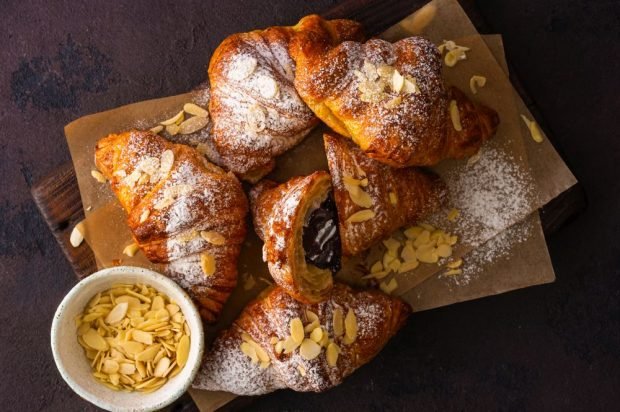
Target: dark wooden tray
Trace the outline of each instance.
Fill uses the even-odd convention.
[[[84,212],[74,170],[70,162],[55,170],[32,186],[31,191],[34,200],[68,260],[71,264],[79,280],[97,270],[93,253],[86,243],[76,248],[72,247],[69,242],[70,234],[75,224],[84,219]],[[426,3],[426,0],[398,0],[394,1],[374,0],[347,0],[321,14],[327,18],[347,18],[359,21],[364,25],[366,34],[370,36],[378,34],[399,21]],[[584,209],[586,205],[585,192],[580,184],[576,184],[543,207],[540,212],[543,229],[546,235],[553,233]],[[509,63],[511,81],[538,122],[545,131],[550,140],[553,141],[553,133],[547,128],[539,110],[521,85]],[[488,26],[484,21],[471,0],[460,0],[461,4],[480,33],[490,33]],[[174,405],[174,410],[193,410],[191,399],[186,395]],[[240,397],[223,408],[228,410],[240,408],[247,404],[250,398]]]

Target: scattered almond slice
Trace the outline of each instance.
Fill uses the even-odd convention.
[[[172,136],[173,136],[179,133],[180,126],[176,125],[177,124],[166,125],[166,132]]]
[[[330,343],[329,343],[326,350],[326,354],[327,362],[330,367],[332,367],[336,366],[340,351],[340,349],[336,343],[332,342]]]
[[[310,339],[311,339],[315,342],[319,343],[322,340],[323,336],[323,330],[320,326],[315,328],[314,328],[310,334]]]
[[[212,244],[218,246],[223,245],[227,242],[223,235],[220,234],[214,231],[202,231],[201,230],[200,235],[203,239]]]
[[[531,136],[534,141],[538,143],[542,143],[544,139],[541,131],[536,122],[527,118],[525,115],[521,114],[521,117],[528,128]]]
[[[460,267],[462,265],[463,261],[463,260],[459,258],[459,259],[456,260],[448,263],[446,266],[451,269],[455,269]]]
[[[344,333],[344,317],[343,312],[341,308],[336,308],[333,310],[332,317],[332,327],[335,338],[336,337],[342,336]]]
[[[70,244],[75,248],[79,247],[83,241],[84,240],[84,236],[83,232],[84,228],[84,224],[83,222],[79,222],[73,229],[70,236]]]
[[[261,132],[266,129],[267,121],[267,114],[262,106],[255,104],[248,109],[247,118],[246,118],[248,126],[250,130],[257,133]]]
[[[381,290],[385,293],[389,295],[390,294],[395,290],[397,289],[398,285],[397,280],[393,278],[388,282],[381,282],[379,286]]]
[[[306,370],[302,365],[298,365],[297,368],[298,371],[302,377],[305,377],[306,375]]]
[[[104,183],[106,182],[106,178],[105,177],[102,173],[97,170],[91,170],[91,176],[100,183]]]
[[[349,309],[346,316],[344,320],[345,331],[345,335],[349,340],[354,341],[357,337],[358,327],[357,323],[357,319],[353,310]]]
[[[458,107],[456,100],[451,100],[449,106],[449,110],[451,119],[453,126],[456,131],[462,131],[462,127],[460,119],[460,115]]]
[[[152,131],[151,132],[155,134],[159,134],[164,128],[164,126],[162,125],[158,125],[148,130]]]
[[[201,267],[204,275],[206,276],[210,276],[214,274],[216,269],[216,264],[215,257],[207,252],[203,252],[200,256]]]
[[[468,158],[467,163],[468,166],[472,166],[474,164],[478,162],[481,156],[481,150],[483,149],[480,149],[480,150],[470,157]]]
[[[373,210],[367,209],[363,209],[353,214],[346,219],[347,223],[361,223],[369,220],[375,217],[375,213]]]
[[[418,94],[420,93],[420,89],[417,85],[417,81],[414,77],[406,75],[405,78],[403,90],[406,94]]]
[[[460,269],[452,269],[447,271],[443,274],[448,275],[460,275],[462,274],[462,270]]]
[[[395,206],[398,204],[398,197],[396,193],[394,192],[389,192],[389,200],[392,205]]]
[[[470,79],[469,83],[470,89],[473,94],[477,94],[478,89],[479,87],[481,88],[485,86],[486,82],[486,77],[477,75],[473,75]]]
[[[177,114],[170,118],[161,122],[160,121],[160,125],[168,126],[182,122],[184,120],[184,116],[185,114],[184,110],[179,111]]]
[[[398,70],[394,70],[392,76],[391,83],[391,87],[394,92],[399,93],[402,89],[404,85],[405,78],[400,74]]]
[[[185,135],[194,133],[204,128],[209,122],[209,117],[194,116],[182,122],[179,126],[178,133]]]
[[[185,112],[194,116],[203,117],[208,117],[208,114],[209,115],[207,110],[193,103],[187,103],[182,107]]]
[[[133,243],[128,245],[124,248],[123,253],[124,254],[130,257],[136,256],[135,255],[139,249],[139,246],[135,243]]]
[[[259,85],[259,89],[260,93],[264,98],[268,99],[275,98],[279,92],[279,88],[278,84],[275,79],[271,77],[263,76],[263,80]]]
[[[294,342],[300,344],[304,340],[305,334],[304,327],[302,322],[300,318],[295,318],[291,320],[289,327],[290,329],[290,335]]]
[[[148,218],[150,214],[150,210],[149,209],[145,209],[140,216],[139,223],[144,223]]]
[[[452,222],[456,220],[459,216],[460,215],[460,211],[458,209],[454,208],[453,208],[448,212],[447,217],[447,219]]]
[[[105,319],[105,322],[109,325],[113,325],[118,323],[124,319],[128,309],[128,302],[121,302],[116,305],[108,314]]]
[[[301,343],[299,349],[299,353],[301,357],[307,360],[311,360],[315,358],[319,355],[321,351],[321,347],[318,343],[313,340],[305,338]]]

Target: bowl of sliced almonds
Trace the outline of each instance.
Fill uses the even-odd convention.
[[[101,408],[117,411],[148,411],[161,409],[182,395],[189,387],[199,369],[204,347],[204,333],[200,315],[190,298],[175,282],[156,272],[143,268],[120,266],[99,271],[78,283],[61,302],[54,317],[51,332],[51,345],[56,364],[63,378],[78,395]]]

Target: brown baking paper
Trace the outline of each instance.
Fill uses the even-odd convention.
[[[487,85],[474,99],[495,108],[500,113],[501,125],[497,135],[484,149],[492,148],[511,155],[515,165],[532,181],[543,182],[538,193],[530,193],[527,211],[506,221],[503,226],[482,236],[474,237],[475,242],[463,243],[454,251],[456,256],[464,255],[476,245],[484,244],[514,224],[525,221],[529,214],[532,228],[529,240],[515,249],[505,267],[489,267],[478,279],[461,288],[468,293],[458,293],[459,288],[447,282],[452,281],[437,274],[439,267],[435,265],[421,265],[420,270],[398,277],[399,287],[396,293],[401,295],[419,310],[498,293],[518,287],[523,287],[553,280],[553,274],[537,216],[532,214],[539,207],[573,184],[575,180],[548,141],[536,146],[526,134],[527,130],[520,122],[519,113],[528,113],[510,84],[503,69],[458,4],[451,0],[434,1],[421,12],[411,16],[388,31],[386,35],[392,40],[418,32],[424,24],[423,33],[439,44],[444,39],[451,39],[472,49],[468,54],[468,59],[445,71],[447,80],[469,94],[469,77],[473,74],[484,74],[488,79]],[[132,241],[125,223],[125,215],[106,185],[97,183],[90,174],[94,168],[93,153],[96,141],[109,133],[118,132],[134,127],[149,128],[178,112],[186,102],[192,101],[205,105],[204,92],[197,91],[181,95],[138,103],[78,119],[65,128],[86,213],[86,239],[94,252],[100,268],[120,263],[153,267],[140,253],[132,259],[122,255],[123,248]],[[209,340],[216,330],[230,324],[246,303],[254,297],[266,284],[269,278],[266,266],[260,259],[261,244],[251,229],[244,247],[239,264],[240,279],[246,279],[251,275],[255,285],[246,291],[247,282],[240,282],[224,309],[222,317],[216,326],[209,329]],[[320,127],[297,147],[278,159],[278,166],[271,177],[281,182],[291,176],[326,168]],[[206,395],[199,396],[201,410],[212,409],[228,401],[228,394]],[[445,177],[457,168],[466,166],[466,161],[447,161],[436,170]],[[496,40],[496,56],[503,61],[501,46]],[[543,251],[542,256],[531,259],[534,254],[530,251]],[[530,270],[537,264],[538,271]],[[531,171],[527,159],[529,155],[531,164]]]

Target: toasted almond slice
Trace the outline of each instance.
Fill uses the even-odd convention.
[[[389,238],[382,241],[382,242],[391,256],[396,256],[398,255],[398,251],[401,247],[401,243],[397,240],[392,237]]]
[[[270,339],[270,343],[271,345],[275,345],[275,344],[280,341],[279,340],[276,336],[272,336]]]
[[[91,173],[92,177],[100,183],[105,183],[106,181],[106,179],[102,173],[97,170],[91,170]]]
[[[164,309],[164,299],[159,295],[153,297],[151,305],[151,310],[158,311]],[[168,313],[166,310],[166,315],[168,315]]]
[[[369,220],[375,217],[375,213],[373,210],[367,209],[363,209],[351,215],[346,219],[347,223],[361,223]]]
[[[304,339],[301,344],[299,349],[299,353],[301,357],[307,360],[311,360],[315,358],[319,355],[321,351],[321,347],[318,343],[311,339]]]
[[[175,124],[177,124],[183,121],[185,113],[184,110],[182,110],[172,117],[164,121],[160,122],[161,125],[168,126]]]
[[[80,337],[86,345],[91,348],[98,351],[108,351],[109,346],[106,340],[97,333],[97,331],[91,328],[85,333]]]
[[[310,333],[316,328],[320,326],[320,324],[318,320],[316,320],[304,326],[304,332],[306,333]]]
[[[105,322],[109,325],[113,325],[118,323],[124,319],[128,309],[128,302],[121,302],[116,305],[108,314],[105,319]]]
[[[451,269],[455,269],[460,267],[462,265],[463,261],[463,260],[459,258],[459,259],[456,260],[448,263],[446,266]]]
[[[177,365],[182,368],[184,367],[187,361],[189,355],[190,343],[190,339],[187,335],[183,335],[180,339],[178,345],[177,344],[176,359]]]
[[[319,318],[317,314],[315,312],[308,310],[305,311],[307,320],[311,322],[311,323],[318,322],[319,322]]]
[[[201,231],[200,234],[201,237],[208,242],[214,245],[223,245],[227,242],[224,236],[214,231]]]
[[[289,326],[290,328],[290,334],[293,339],[295,342],[300,344],[303,340],[305,335],[304,328],[303,324],[300,318],[295,318],[293,319],[292,319]]]
[[[136,254],[139,249],[139,246],[135,243],[131,243],[124,248],[123,253],[124,254],[130,257],[132,257]]]
[[[401,258],[402,258],[404,262],[409,262],[417,260],[416,253],[411,240],[408,240],[405,244],[402,251],[401,252]]]
[[[118,362],[114,360],[110,359],[105,359],[103,363],[102,372],[108,374],[112,374],[118,372],[120,367]]]
[[[447,271],[443,274],[448,275],[461,275],[463,273],[461,269],[452,269]]]
[[[406,76],[405,78],[403,90],[405,94],[419,94],[420,90],[418,86],[417,85],[417,81],[414,77],[410,76]]]
[[[398,203],[398,197],[396,193],[394,192],[389,192],[389,200],[391,205],[396,206]]]
[[[139,223],[144,223],[148,218],[150,214],[150,210],[149,209],[145,209],[141,214],[140,216]]]
[[[204,275],[206,276],[210,276],[214,274],[216,269],[216,264],[214,256],[206,252],[202,252],[200,256],[201,260],[201,267]]]
[[[344,333],[344,317],[343,312],[341,308],[336,308],[333,310],[332,319],[332,325],[334,336],[337,337],[342,336]]]
[[[248,126],[250,130],[257,133],[262,132],[266,128],[267,124],[267,115],[266,111],[261,105],[255,104],[249,108],[247,114],[246,118]]]
[[[323,330],[320,326],[313,329],[310,335],[310,339],[318,343],[322,340],[323,336]]]
[[[454,221],[459,217],[460,213],[459,209],[453,208],[448,212],[447,217],[447,219],[450,221]]]
[[[402,96],[399,95],[392,98],[383,104],[383,108],[390,110],[390,109],[394,109],[400,106],[402,102]]]
[[[167,357],[163,357],[158,361],[154,370],[153,375],[157,377],[164,377],[165,373],[168,369],[171,363],[171,359]]]
[[[171,303],[165,306],[168,312],[171,316],[173,316],[180,312],[180,309],[178,305]]]
[[[259,344],[254,341],[250,342],[254,347],[259,360],[261,363],[265,363],[269,364],[270,363],[270,359],[267,353]]]
[[[349,191],[350,197],[353,202],[357,205],[364,208],[368,208],[372,207],[373,203],[371,196],[366,192],[357,187],[357,190]]]
[[[452,100],[450,101],[449,110],[451,119],[453,126],[456,131],[462,131],[462,127],[460,117],[458,106],[456,100]]]
[[[405,273],[411,271],[415,269],[419,266],[419,262],[416,258],[415,260],[406,261],[401,264],[398,270],[398,273]]]
[[[305,377],[306,375],[306,370],[302,365],[298,365],[297,368],[298,371],[302,377]]]
[[[84,238],[83,229],[84,231],[84,224],[83,222],[79,222],[73,229],[70,236],[70,244],[75,248],[79,246],[83,242]]]
[[[530,134],[532,138],[535,142],[540,143],[544,140],[542,133],[539,128],[536,122],[528,119],[525,115],[521,114],[521,117],[528,128],[530,132]]]
[[[137,353],[135,353],[135,359],[136,361],[147,362],[152,361],[155,357],[161,348],[162,344],[154,344],[141,351]],[[135,342],[126,342],[129,343],[137,343]]]
[[[132,331],[132,338],[134,341],[149,345],[153,344],[153,338],[152,334],[136,329]]]
[[[395,69],[392,75],[391,83],[391,87],[394,92],[399,93],[400,93],[403,87],[405,79],[399,72],[399,71]]]
[[[451,50],[447,53],[446,54],[444,60],[445,64],[449,67],[453,67],[454,66],[461,60],[465,60],[467,56],[466,57],[465,50],[467,48],[459,48]]]
[[[193,103],[187,103],[183,106],[183,110],[187,113],[195,116],[202,117],[208,117],[208,111],[205,109]]]
[[[166,126],[166,132],[172,136],[177,135],[179,132],[180,127],[179,126],[175,124],[171,124],[171,125]]]
[[[294,350],[298,348],[300,344],[301,343],[296,342],[292,337],[293,336],[289,336],[283,341],[283,345],[284,353],[286,354],[294,352]]]
[[[484,87],[486,83],[486,77],[477,75],[473,75],[470,79],[469,83],[470,89],[473,94],[477,94],[477,88],[480,87]]]
[[[241,54],[231,61],[231,65],[226,75],[233,80],[241,81],[249,77],[255,70],[257,66],[257,60],[253,56]]]
[[[338,358],[340,351],[340,349],[336,343],[332,342],[328,344],[326,351],[326,356],[327,362],[330,367],[332,367],[336,366]]]
[[[415,239],[413,245],[414,247],[419,248],[420,246],[428,244],[430,241],[430,231],[425,229],[423,229],[423,230]]]
[[[357,319],[353,310],[349,309],[346,316],[344,320],[345,330],[345,335],[350,339],[354,341],[356,339],[358,330]]]
[[[284,349],[284,341],[279,341],[275,344],[274,349],[274,350],[278,355],[281,354]]]
[[[150,129],[149,129],[152,133],[159,134],[164,128],[164,126],[162,125],[158,125],[154,127]]]
[[[424,230],[422,227],[418,226],[414,226],[405,230],[404,233],[407,238],[412,240],[416,240],[418,236],[420,236]]]
[[[379,272],[383,270],[383,266],[381,261],[376,261],[372,266],[370,270],[371,273],[375,273]]]
[[[450,257],[452,254],[452,249],[450,245],[446,244],[439,244],[436,249],[436,252],[439,257],[444,258]]]
[[[425,263],[436,263],[438,260],[438,256],[435,247],[431,245],[421,245],[416,251],[416,257],[420,262]]]
[[[398,285],[397,280],[393,278],[388,282],[381,282],[379,286],[381,290],[385,293],[389,295],[390,294],[395,290],[397,289]]]
[[[206,127],[209,122],[209,118],[207,117],[194,116],[182,122],[179,126],[178,133],[185,135],[194,133]]]

